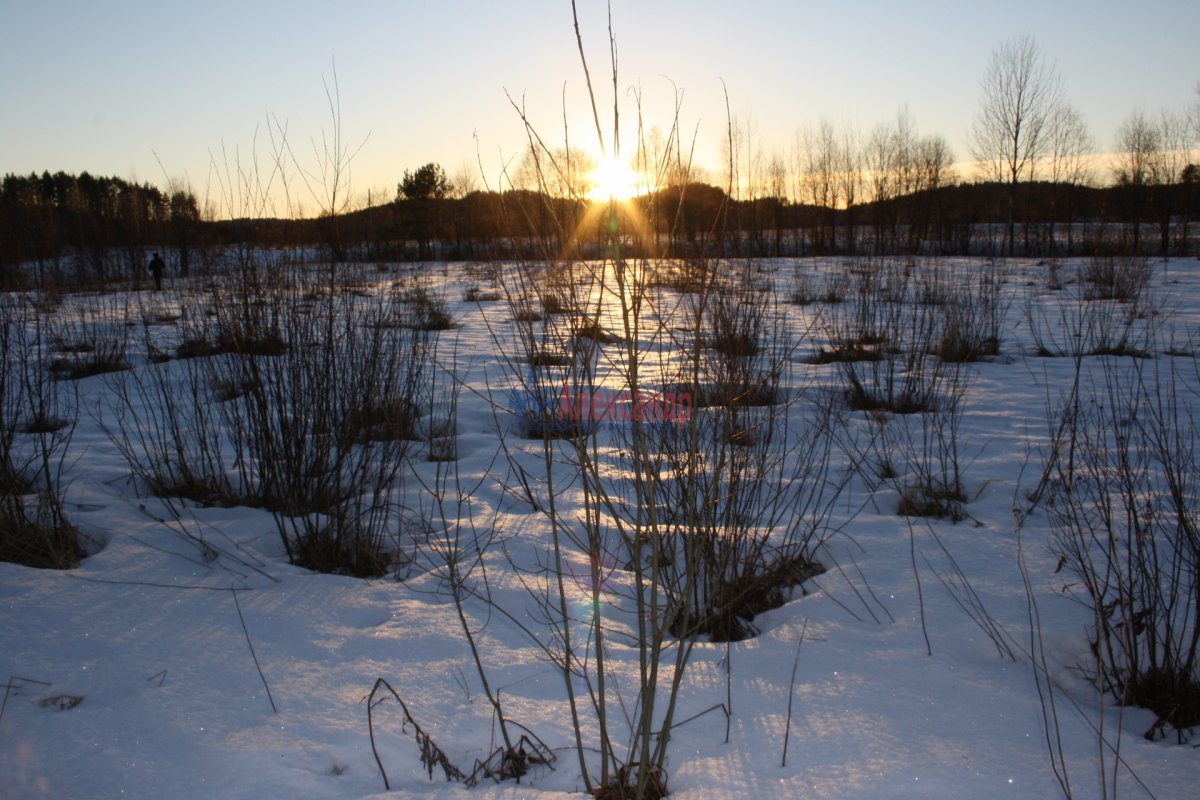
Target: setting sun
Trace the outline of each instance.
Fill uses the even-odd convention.
[[[609,157],[601,158],[589,178],[591,187],[588,193],[589,198],[594,201],[606,201],[610,200],[623,201],[631,199],[639,193],[638,176],[626,162]]]

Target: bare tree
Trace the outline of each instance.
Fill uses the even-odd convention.
[[[764,208],[761,201],[768,196],[766,167],[767,157],[762,145],[758,123],[748,112],[744,121],[735,118],[731,120],[730,135],[724,146],[733,149],[732,156],[725,159],[732,171],[730,178],[731,198],[743,202],[734,206],[734,212],[738,217],[736,224],[746,235],[755,252],[760,253],[764,251],[763,232],[766,225],[762,215]],[[735,252],[742,242],[739,236],[733,240]]]
[[[1137,109],[1125,118],[1118,130],[1116,144],[1121,159],[1115,169],[1117,182],[1127,185],[1145,185],[1150,183],[1153,155],[1159,148],[1158,132],[1143,110]]]
[[[1154,166],[1156,155],[1162,148],[1159,130],[1142,110],[1137,109],[1125,118],[1118,130],[1116,145],[1119,160],[1114,170],[1117,183],[1123,190],[1126,217],[1132,221],[1132,250],[1137,253],[1140,245],[1140,229],[1146,206],[1146,195],[1149,187],[1155,182],[1157,170]]]
[[[1057,108],[1052,116],[1050,126],[1049,165],[1051,182],[1055,185],[1054,207],[1048,231],[1051,247],[1054,247],[1054,222],[1060,209],[1065,215],[1067,230],[1067,253],[1070,254],[1073,243],[1073,224],[1075,191],[1077,187],[1088,182],[1092,167],[1093,143],[1085,121],[1080,113],[1073,107],[1064,103]]]
[[[842,199],[846,218],[846,252],[851,253],[856,251],[855,228],[855,207],[862,199],[864,184],[861,149],[861,134],[847,123],[841,131],[841,142],[837,153],[839,194]]]
[[[1187,242],[1187,213],[1181,213],[1179,193],[1175,190],[1185,177],[1184,172],[1191,160],[1191,125],[1186,113],[1165,109],[1160,112],[1157,125],[1160,147],[1151,162],[1151,174],[1155,187],[1152,193],[1152,211],[1159,228],[1161,256],[1167,257],[1170,253],[1172,227],[1178,228],[1178,243],[1181,253]],[[1180,224],[1174,225],[1175,220],[1181,220]]]
[[[914,153],[915,181],[913,192],[916,200],[910,213],[909,226],[909,252],[916,254],[921,252],[932,233],[933,226],[938,217],[939,189],[957,181],[953,167],[953,154],[945,138],[937,134],[929,134],[916,140]]]
[[[584,200],[593,189],[594,173],[597,166],[595,159],[582,149],[572,146],[566,146],[549,149],[539,145],[531,145],[514,173],[513,183],[516,188],[545,194],[551,197],[578,200]]]
[[[913,254],[922,250],[933,216],[937,189],[954,182],[953,157],[946,139],[937,135],[920,136],[912,116],[905,107],[897,113],[895,124],[880,123],[862,143],[857,167],[859,190],[872,209],[876,254],[901,249],[901,224],[905,224],[907,239],[903,246]],[[847,194],[847,208],[854,198]],[[911,202],[901,203],[900,198],[909,198]]]
[[[450,178],[451,196],[460,199],[480,189],[479,167],[467,161],[463,161]]]
[[[872,207],[874,247],[876,255],[882,254],[887,234],[894,230],[895,210],[892,202],[898,191],[895,167],[897,159],[895,147],[896,139],[895,132],[885,123],[880,123],[871,132],[863,148],[864,168],[869,179],[865,188],[867,203]]]
[[[797,171],[800,175],[801,187],[800,201],[821,209],[820,216],[813,225],[811,234],[813,247],[822,252],[832,252],[836,244],[835,224],[837,209],[841,201],[840,191],[842,187],[838,177],[840,162],[838,136],[832,123],[823,118],[815,128],[804,131],[797,139]]]
[[[788,170],[784,157],[777,152],[773,152],[767,162],[765,175],[766,197],[770,207],[772,218],[770,222],[773,231],[774,243],[773,255],[778,257],[783,255],[783,233],[786,222],[784,213],[788,190]]]
[[[1014,255],[1015,224],[1017,213],[1017,186],[1020,181],[1032,179],[1039,159],[1045,155],[1049,146],[1049,129],[1056,110],[1063,102],[1062,81],[1057,69],[1033,38],[1023,35],[1006,41],[994,49],[981,82],[983,99],[969,139],[972,155],[995,181],[1008,182],[1009,212],[1007,236],[1008,255]]]

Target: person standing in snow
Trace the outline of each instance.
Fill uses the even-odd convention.
[[[162,291],[162,278],[166,267],[165,263],[159,254],[155,252],[148,268],[154,279],[156,290]]]

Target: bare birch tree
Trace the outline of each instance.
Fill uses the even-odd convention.
[[[1050,178],[1055,187],[1053,215],[1049,224],[1048,233],[1052,250],[1054,246],[1054,223],[1059,211],[1065,216],[1067,239],[1066,251],[1070,254],[1074,241],[1074,202],[1077,187],[1088,183],[1092,167],[1093,143],[1085,121],[1080,113],[1072,106],[1064,103],[1058,107],[1052,117],[1050,131],[1049,160]]]
[[[1049,127],[1055,111],[1063,101],[1062,81],[1057,68],[1031,36],[1023,35],[1004,42],[993,50],[981,83],[983,99],[969,139],[972,155],[992,179],[1008,184],[1009,206],[1007,233],[1008,256],[1014,254],[1018,182],[1032,179],[1038,162],[1046,153],[1049,146]]]
[[[1162,146],[1155,160],[1154,169],[1158,188],[1155,194],[1154,212],[1159,229],[1161,254],[1165,257],[1170,254],[1172,230],[1176,231],[1178,251],[1182,254],[1187,244],[1188,217],[1177,189],[1184,179],[1184,172],[1191,160],[1191,125],[1186,112],[1163,109],[1160,115],[1158,124]]]
[[[1146,195],[1155,178],[1154,159],[1161,146],[1159,131],[1143,110],[1137,109],[1123,120],[1117,132],[1116,149],[1118,153],[1118,161],[1114,169],[1116,180],[1126,204],[1125,216],[1132,221],[1132,248],[1135,253],[1139,250],[1141,223],[1147,206]]]
[[[836,244],[835,221],[840,199],[841,186],[838,179],[839,159],[839,144],[837,132],[830,121],[822,119],[815,128],[807,129],[797,139],[797,170],[801,177],[801,190],[800,201],[816,208],[819,215],[814,221],[811,244],[819,252],[833,252]]]

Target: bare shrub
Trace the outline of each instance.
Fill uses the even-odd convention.
[[[778,306],[764,287],[760,262],[697,259],[656,261],[633,254],[625,243],[636,237],[636,208],[620,208],[615,200],[586,209],[606,238],[595,261],[570,260],[574,242],[543,242],[542,262],[518,262],[500,281],[514,321],[489,319],[494,340],[508,367],[509,385],[549,421],[536,441],[501,438],[510,473],[511,496],[535,510],[542,543],[532,564],[510,555],[509,562],[528,592],[530,607],[508,617],[537,623],[521,623],[562,677],[584,789],[595,797],[657,798],[667,793],[667,760],[692,647],[702,638],[754,635],[753,614],[780,602],[817,567],[815,551],[828,534],[829,510],[840,486],[831,466],[838,419],[835,405],[791,381],[796,334],[791,305]],[[642,175],[687,175],[687,148],[673,135],[662,149],[641,143],[635,150]],[[515,100],[536,163],[544,172],[564,169]],[[503,430],[521,430],[522,405],[512,404],[513,416],[497,413]],[[596,113],[597,136],[620,154],[616,107],[612,139],[605,136]],[[569,356],[556,365],[530,367],[544,351]],[[724,208],[715,208],[709,238],[717,243]],[[578,427],[562,439],[551,435],[563,421]],[[704,409],[693,405],[693,390],[707,395]],[[548,185],[564,175],[541,174],[537,185]],[[524,313],[532,308],[547,311],[539,321]],[[613,336],[590,336],[594,325]]]
[[[456,326],[444,296],[433,292],[423,285],[417,285],[403,294],[403,302],[406,307],[401,317],[401,324],[419,331],[429,332],[450,330]]]
[[[1144,256],[1133,255],[1099,254],[1091,257],[1081,271],[1081,279],[1085,285],[1084,297],[1090,300],[1113,300],[1125,303],[1136,303],[1142,296],[1149,284],[1152,274],[1152,267],[1149,259]]]
[[[690,400],[696,411],[672,423],[648,429],[647,473],[665,476],[653,485],[658,519],[648,532],[648,540],[633,539],[634,560],[660,559],[660,582],[667,596],[667,618],[674,634],[685,637],[706,636],[714,640],[743,639],[758,633],[753,621],[757,615],[786,601],[792,589],[823,570],[814,554],[826,535],[830,503],[840,488],[829,472],[838,423],[833,407],[810,387],[795,384],[789,366],[804,331],[775,302],[774,295],[750,288],[753,262],[720,271],[728,276],[687,297],[671,327],[698,332],[692,336],[673,334],[682,362],[667,384],[680,394],[695,386],[699,393]]]
[[[373,297],[324,290],[306,302],[305,297],[322,285],[306,285],[306,272],[297,268],[289,285],[266,294],[266,309],[235,295],[219,316],[240,330],[261,331],[265,321],[285,345],[281,353],[265,355],[242,351],[207,360],[213,382],[246,390],[219,406],[234,446],[250,455],[254,498],[274,513],[281,540],[292,562],[318,570],[364,576],[384,575],[397,550],[394,490],[399,482],[426,369],[426,331],[389,324],[397,312],[394,299],[382,292]],[[250,317],[237,319],[238,308]]]
[[[65,458],[79,416],[76,392],[64,388],[51,378],[43,354],[49,346],[49,325],[35,303],[28,303],[24,296],[0,294],[0,378],[0,560],[41,568],[63,569],[75,567],[85,553],[78,533],[66,516],[63,501]]]
[[[978,361],[988,356],[993,356],[999,354],[999,341],[980,330],[978,318],[979,308],[973,298],[964,298],[947,305],[947,311],[933,347],[932,353],[944,362],[961,363]]]
[[[825,273],[820,300],[827,305],[835,305],[845,302],[852,289],[850,274],[842,270],[837,270]]]
[[[1033,286],[1026,292],[1024,317],[1034,343],[1034,354],[1043,357],[1078,357],[1088,355],[1106,355],[1146,357],[1154,352],[1163,319],[1149,291],[1141,292],[1128,302],[1092,297],[1087,282],[1081,280],[1050,295]]]
[[[211,316],[207,323],[193,327],[193,335],[180,343],[180,348],[189,347],[192,355],[201,356],[227,353],[245,356],[274,356],[283,354],[289,346],[283,336],[279,293],[288,291],[272,268],[263,279],[259,269],[245,262],[253,260],[253,254],[244,254],[240,275],[231,280],[215,281],[210,286],[209,305],[204,314]],[[178,357],[187,357],[177,351]]]
[[[101,424],[146,492],[169,501],[177,497],[205,505],[230,505],[261,502],[257,476],[250,461],[241,457],[243,443],[225,423],[227,419],[219,404],[240,398],[260,387],[252,378],[240,375],[230,365],[237,357],[280,356],[288,347],[268,306],[273,293],[255,279],[239,286],[237,280],[214,280],[204,291],[175,297],[179,313],[171,330],[144,329],[142,340],[147,353],[167,351],[174,340],[177,361],[150,360],[148,364],[110,377],[110,417]]]
[[[895,490],[898,497],[896,513],[901,516],[947,519],[956,523],[967,517],[965,507],[970,498],[964,479],[965,466],[961,452],[962,417],[970,381],[969,367],[953,363],[944,373],[939,383],[939,392],[935,402],[919,414],[907,415],[876,411],[867,418],[874,433],[865,441],[865,448],[858,458],[863,463],[876,464],[875,477]]]
[[[110,379],[112,421],[102,425],[132,471],[150,494],[164,498],[185,498],[204,505],[234,505],[243,501],[249,493],[247,470],[233,470],[235,458],[216,403],[235,398],[245,392],[211,388],[213,369],[196,355],[180,361],[153,363],[118,374]],[[147,332],[147,348],[153,347],[151,334]]]
[[[917,413],[933,407],[943,369],[941,361],[932,356],[939,329],[938,311],[942,304],[930,302],[930,283],[913,280],[917,272],[914,265],[882,260],[861,259],[851,267],[856,284],[853,301],[836,307],[824,320],[832,348],[824,356],[825,362],[841,364],[849,407],[856,410],[878,410],[902,414]]]
[[[576,313],[558,315],[516,338],[528,349],[558,335],[571,356],[561,368],[524,370],[513,355],[515,377],[539,415],[544,466],[534,505],[547,516],[551,538],[550,569],[538,572],[517,564],[565,664],[587,658],[601,682],[589,685],[591,706],[600,712],[602,763],[593,790],[597,796],[655,796],[653,787],[666,785],[661,767],[671,716],[660,722],[651,699],[659,691],[677,692],[678,676],[660,688],[658,669],[682,675],[692,643],[703,637],[724,641],[756,635],[755,616],[786,601],[795,587],[821,570],[814,553],[829,532],[826,526],[838,486],[830,471],[835,425],[831,404],[784,389],[794,349],[790,320],[769,294],[749,288],[739,279],[753,272],[752,261],[738,265],[720,282],[712,266],[691,268],[691,274],[708,276],[708,286],[689,285],[686,291],[658,286],[654,266],[616,259],[593,271],[593,285],[575,295]],[[620,697],[606,681],[607,659],[620,657],[609,641],[635,641],[644,678],[636,688],[640,710],[626,758],[614,752],[603,710]],[[575,628],[572,581],[579,579],[591,610],[581,634]],[[627,590],[605,591],[607,564],[616,564],[630,582]],[[614,337],[572,336],[602,317]],[[561,485],[579,485],[583,498],[568,510],[559,494]],[[572,580],[564,564],[577,558],[591,565],[584,577]],[[601,622],[600,605],[620,607],[619,624]],[[577,477],[555,477],[568,464]],[[687,412],[665,406],[686,399]],[[567,691],[576,714],[585,707]]]
[[[648,283],[650,287],[671,290],[683,294],[701,291],[711,282],[713,276],[708,273],[710,262],[703,259],[680,259],[656,261],[652,267]]]
[[[76,296],[70,307],[61,309],[55,316],[50,335],[53,357],[48,369],[58,378],[76,380],[96,375],[128,369],[128,328],[136,322],[127,303],[120,295],[86,294]]]
[[[1004,276],[1002,268],[996,260],[992,260],[971,275],[964,275],[960,272],[952,278],[942,310],[942,314],[932,353],[945,362],[962,363],[978,361],[999,354],[1001,334],[1006,322],[1008,303],[1003,292]]]
[[[1200,567],[1196,512],[1199,432],[1193,407],[1195,397],[1185,392],[1179,361],[1104,360],[1076,383],[1079,388],[1065,397],[1051,429],[1057,431],[1046,473],[1054,545],[1062,564],[1077,580],[1077,597],[1092,611],[1092,674],[1098,686],[1123,704],[1148,707],[1158,717],[1145,736],[1157,739],[1172,727],[1182,741],[1185,730],[1200,724]],[[1194,373],[1195,361],[1185,362]]]
[[[463,301],[473,303],[481,303],[496,302],[502,300],[502,295],[498,290],[492,289],[485,289],[477,285],[472,285],[465,289],[463,295]]]
[[[969,497],[964,483],[960,444],[961,421],[971,373],[966,363],[995,353],[1007,308],[1001,297],[1002,271],[994,262],[979,266],[930,265],[911,258],[906,263],[865,261],[855,264],[856,295],[853,301],[827,315],[826,327],[834,348],[820,350],[813,361],[839,365],[847,384],[848,405],[852,410],[865,411],[870,435],[855,444],[857,463],[875,465],[874,478],[893,488],[898,496],[896,511],[900,516],[948,519],[955,522],[965,519]]]
[[[763,303],[756,301],[754,290],[742,290],[738,287],[721,286],[721,290],[710,293],[706,305],[709,312],[706,320],[704,343],[706,347],[716,352],[720,362],[731,366],[753,358],[761,352],[766,309]]]
[[[793,281],[790,301],[794,304],[800,306],[806,306],[817,302],[820,298],[816,279],[812,274],[803,271],[798,267]]]

